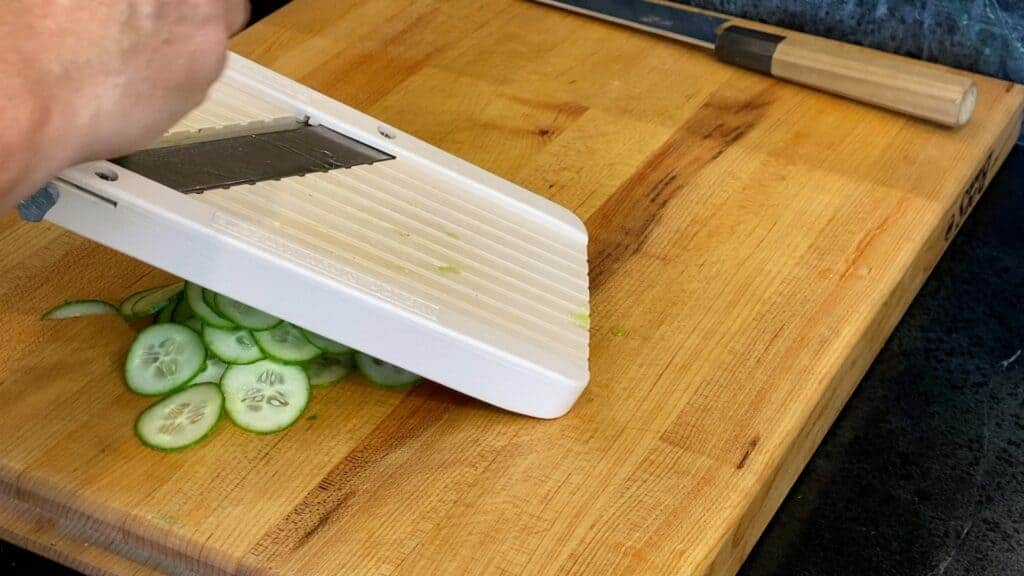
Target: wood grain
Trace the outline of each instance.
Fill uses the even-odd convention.
[[[534,4],[504,0],[394,0],[389,2],[298,0],[237,38],[235,50],[569,207],[586,220],[592,237],[592,382],[571,413],[553,422],[514,416],[429,383],[409,393],[375,389],[359,381],[314,392],[310,413],[318,416],[276,436],[256,437],[224,425],[202,447],[176,455],[153,454],[132,438],[131,422],[149,402],[126,391],[119,370],[134,329],[112,317],[43,324],[39,312],[68,296],[116,297],[166,280],[166,274],[51,227],[0,219],[0,318],[6,339],[0,350],[0,535],[94,574],[604,574],[732,574],[737,568],[1012,144],[1024,102],[1024,88],[980,76],[977,114],[967,126],[952,131],[722,65],[698,50]]]

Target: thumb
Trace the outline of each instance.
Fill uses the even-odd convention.
[[[228,37],[233,36],[245,28],[248,23],[251,13],[251,6],[249,0],[225,0],[225,12]]]

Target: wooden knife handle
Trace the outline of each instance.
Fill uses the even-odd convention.
[[[879,51],[821,38],[803,35],[788,37],[736,25],[728,25],[721,30],[715,48],[716,56],[723,61],[824,91],[952,127],[961,126],[971,118],[977,98],[977,85],[969,78],[940,70],[915,60]]]

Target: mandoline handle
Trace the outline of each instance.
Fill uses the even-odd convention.
[[[977,85],[969,78],[940,70],[913,59],[822,38],[802,35],[788,37],[734,25],[721,29],[715,48],[716,56],[723,61],[828,92],[951,127],[962,126],[972,117],[977,97]]]

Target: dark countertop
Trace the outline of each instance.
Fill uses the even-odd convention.
[[[739,574],[743,576],[949,576],[1024,574],[1024,237],[1024,147],[1018,146],[988,189],[803,472]],[[0,541],[0,574],[74,576],[76,572]],[[267,3],[256,3],[258,17],[268,12]]]

